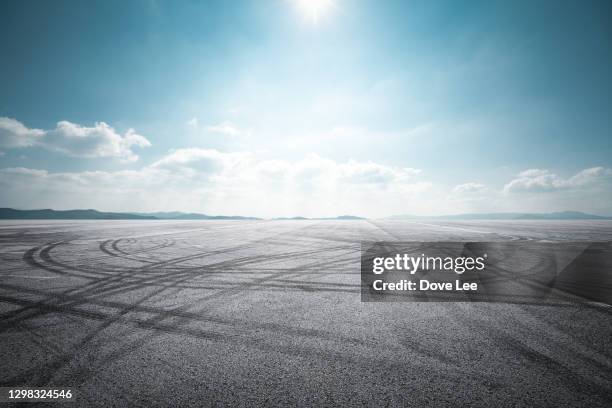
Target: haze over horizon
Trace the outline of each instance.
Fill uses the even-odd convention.
[[[0,5],[0,89],[0,208],[94,208],[101,211],[128,212],[176,211],[263,217],[330,217],[346,214],[375,218],[399,214],[436,215],[465,213],[578,211],[612,216],[612,64],[610,2],[594,0],[588,8],[573,2],[497,2],[476,1],[470,4],[364,0],[268,1],[177,3],[161,1],[123,2],[13,2]]]

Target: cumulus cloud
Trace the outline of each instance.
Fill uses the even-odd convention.
[[[150,168],[166,170],[187,175],[212,176],[229,172],[233,172],[240,166],[244,166],[248,165],[250,153],[223,153],[213,149],[188,148],[173,150],[168,154],[159,160],[150,165]]]
[[[571,186],[586,186],[596,184],[602,182],[612,182],[612,169],[599,166],[585,169],[579,172],[568,180]]]
[[[578,189],[605,183],[609,183],[612,179],[612,169],[601,167],[586,168],[569,178],[563,178],[545,169],[528,169],[518,174],[517,177],[505,185],[503,189],[504,193],[539,192],[549,192],[570,189]]]
[[[42,139],[45,134],[45,131],[40,129],[29,129],[20,122],[14,119],[6,117],[0,117],[0,147],[5,148],[19,148],[32,146],[38,143]]]
[[[474,182],[469,182],[462,184],[458,185],[453,188],[453,193],[458,194],[467,194],[483,192],[486,188],[483,184],[478,183]]]
[[[223,178],[225,182],[256,182],[260,180],[284,180],[295,185],[301,185],[311,183],[325,184],[334,183],[339,184],[384,185],[407,182],[420,173],[420,169],[393,167],[369,161],[363,162],[352,160],[341,163],[315,154],[311,154],[297,161],[292,161],[273,159],[261,159],[249,152],[222,153],[214,149],[186,148],[174,150],[161,159],[153,163],[150,167],[157,169],[165,169],[201,175],[212,175]]]
[[[93,127],[87,127],[67,121],[59,121],[54,129],[46,130],[28,128],[20,122],[14,119],[3,117],[0,121],[0,147],[9,148],[21,148],[33,146],[39,146],[51,150],[58,151],[71,156],[91,158],[104,157],[115,157],[127,161],[135,161],[139,157],[133,152],[132,147],[147,147],[151,145],[145,137],[138,134],[131,128],[123,135],[117,133],[114,128],[103,122],[96,122]]]
[[[476,182],[466,182],[453,187],[443,200],[453,206],[452,213],[461,212],[484,212],[489,211],[497,206],[496,202],[499,194],[494,190],[488,188],[483,184]]]
[[[149,211],[168,209],[217,213],[252,214],[262,216],[297,215],[314,216],[350,213],[365,215],[385,215],[408,208],[408,203],[420,203],[415,198],[430,188],[432,184],[416,178],[420,171],[416,169],[391,166],[373,162],[350,161],[339,162],[316,155],[309,155],[295,161],[263,159],[249,152],[226,153],[211,149],[188,148],[171,151],[163,158],[139,170],[108,172],[48,172],[44,170],[13,168],[0,170],[0,188],[10,192],[4,199],[4,205],[23,207],[23,203],[32,200],[42,206],[59,208],[90,207],[111,210]]]
[[[310,216],[328,216],[349,213],[373,217],[406,213],[423,214],[500,211],[558,211],[570,209],[603,214],[610,213],[612,170],[602,167],[587,168],[567,178],[562,178],[547,170],[530,169],[520,173],[500,191],[475,182],[464,183],[449,189],[431,184],[418,169],[357,160],[339,161],[313,154],[294,160],[285,160],[262,157],[263,153],[243,152],[224,152],[213,149],[186,148],[173,150],[158,160],[137,170],[109,171],[57,172],[26,168],[6,168],[0,170],[0,188],[3,192],[1,206],[25,208],[35,202],[37,207],[62,208],[92,208],[115,211],[147,211],[170,210],[251,215],[266,217],[299,215]],[[513,194],[521,191],[548,191],[548,194]]]
[[[133,153],[132,146],[145,147],[150,146],[150,142],[143,136],[136,134],[134,130],[130,129],[122,136],[115,131],[112,127],[103,122],[98,122],[92,127],[86,127],[66,121],[62,121],[57,124],[55,129],[47,132],[43,145],[48,148],[60,151],[67,154],[79,157],[116,157],[131,161],[137,160],[138,156]]]

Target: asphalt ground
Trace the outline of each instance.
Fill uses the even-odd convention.
[[[360,241],[497,241],[520,240],[572,241],[612,241],[612,221],[442,222],[366,221],[5,221],[0,223],[0,386],[74,387],[78,406],[363,406],[612,406],[612,307],[602,304],[474,303],[363,303],[360,299]]]

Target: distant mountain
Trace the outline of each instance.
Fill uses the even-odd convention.
[[[342,216],[332,217],[309,218],[300,216],[292,217],[283,217],[273,218],[273,220],[365,220],[366,218],[356,216],[348,215],[340,215]]]
[[[173,212],[155,212],[149,213],[131,212],[127,213],[101,212],[93,209],[79,210],[54,210],[50,209],[30,210],[20,210],[9,208],[0,208],[0,219],[98,219],[117,220],[125,219],[142,220],[260,220],[260,218],[244,216],[210,215],[195,213]],[[348,215],[343,215],[338,217],[328,218],[313,218],[310,220],[355,220],[364,218]],[[294,217],[290,218],[274,218],[277,220],[307,220],[311,218],[299,217]]]
[[[151,216],[138,215],[126,213],[100,212],[92,209],[80,210],[54,210],[50,209],[30,210],[18,210],[10,208],[0,208],[0,219],[97,219],[112,220],[131,219],[138,220],[157,219]]]
[[[259,220],[260,218],[253,217],[237,216],[229,216],[221,215],[213,216],[204,214],[196,213],[170,212],[155,212],[151,213],[131,213],[135,215],[154,217],[155,219],[174,220]]]
[[[347,215],[343,215],[335,217],[335,219],[340,220],[364,220],[368,218],[366,218],[357,216]]]
[[[260,218],[243,216],[209,215],[197,213],[169,212],[137,213],[126,213],[104,212],[91,209],[63,210],[42,209],[38,210],[20,210],[9,208],[0,208],[0,219],[51,219],[132,220],[260,220]],[[396,215],[385,218],[391,220],[612,220],[612,217],[601,216],[575,211],[562,211],[564,212],[540,213],[479,213],[433,216]],[[367,218],[349,215],[343,215],[335,217],[310,218],[298,216],[273,218],[273,220],[363,220]]]
[[[81,210],[54,210],[50,209],[32,210],[20,210],[9,208],[0,208],[0,219],[117,219],[152,220],[160,219],[169,220],[259,220],[255,217],[231,216],[213,216],[195,213],[169,212],[143,213],[127,213],[101,212],[93,209]]]
[[[398,220],[612,220],[612,217],[601,216],[575,211],[562,211],[564,212],[541,213],[479,213],[435,216],[396,215],[388,217],[385,219]]]

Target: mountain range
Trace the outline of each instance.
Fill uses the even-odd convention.
[[[102,212],[93,209],[59,210],[46,209],[34,210],[20,210],[9,208],[0,208],[0,219],[80,219],[103,220],[208,220],[257,220],[258,218],[252,217],[230,216],[210,216],[202,214],[175,212],[142,213]]]
[[[65,219],[118,220],[261,220],[261,218],[245,216],[209,215],[199,213],[169,212],[153,212],[149,213],[131,212],[103,212],[92,209],[58,210],[48,209],[26,210],[21,210],[10,208],[0,208],[0,219]],[[273,220],[346,220],[363,219],[365,218],[347,215],[327,218],[307,218],[303,217],[281,218],[276,218]]]
[[[93,219],[117,220],[124,219],[153,220],[157,218],[150,216],[140,215],[125,213],[102,212],[91,209],[63,210],[42,209],[36,210],[20,210],[9,208],[0,208],[0,219]]]
[[[431,216],[420,216],[404,214],[391,216],[386,218],[392,220],[612,220],[612,217],[601,216],[575,211],[561,211],[563,212],[539,213],[516,213],[512,212],[504,213],[472,213],[451,215]]]
[[[204,214],[196,213],[170,212],[154,212],[150,213],[129,213],[136,216],[151,217],[154,219],[171,220],[258,220],[261,219],[256,217],[240,216],[235,216],[219,215],[213,216]]]
[[[281,217],[273,218],[273,220],[364,220],[368,218],[349,215],[340,215],[342,216],[333,217],[329,217],[311,218],[299,216],[293,217]]]
[[[92,209],[58,210],[47,209],[27,210],[21,210],[9,208],[0,208],[0,219],[80,219],[103,220],[260,220],[261,218],[245,216],[217,215],[209,215],[197,213],[171,212],[153,212],[149,213],[131,212],[103,212]],[[612,217],[601,216],[575,211],[562,211],[564,212],[540,213],[473,213],[450,215],[431,216],[403,215],[396,215],[384,218],[390,220],[612,220]],[[363,220],[367,218],[349,215],[343,215],[335,217],[309,218],[300,216],[271,218],[273,220]]]

